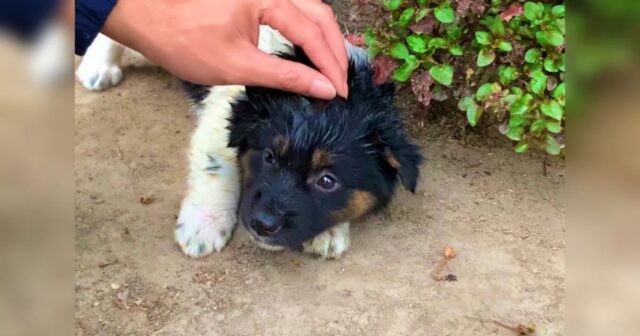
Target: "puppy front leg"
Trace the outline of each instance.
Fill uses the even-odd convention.
[[[303,244],[303,252],[317,255],[325,259],[336,259],[342,256],[347,250],[350,244],[350,224],[346,222],[337,225],[315,237],[311,240]]]
[[[200,257],[222,249],[230,238],[237,221],[237,208],[240,191],[239,171],[235,149],[227,147],[228,138],[227,119],[229,107],[227,94],[221,86],[213,89],[203,108],[195,112],[200,115],[198,125],[192,138],[190,154],[189,175],[189,189],[183,201],[175,232],[175,238],[184,253],[192,257]]]
[[[76,72],[77,78],[86,89],[94,91],[101,91],[113,86],[119,84],[123,77],[123,75],[120,64],[125,47],[102,34],[99,34],[87,50]]]

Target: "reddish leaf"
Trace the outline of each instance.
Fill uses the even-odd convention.
[[[430,14],[426,16],[419,22],[410,26],[410,30],[414,32],[414,33],[423,34],[431,34],[433,33],[436,26],[437,22],[436,18],[431,14]]]
[[[425,106],[429,106],[432,96],[431,88],[434,82],[433,78],[432,78],[428,72],[429,71],[421,70],[412,75],[411,80],[411,87],[414,94],[421,103]]]
[[[373,67],[374,74],[373,78],[374,84],[379,85],[387,81],[387,80],[395,68],[399,65],[397,61],[391,57],[385,56],[377,56],[373,61],[372,67]]]
[[[521,4],[516,2],[517,3],[513,3],[508,7],[505,10],[504,9],[500,15],[501,20],[505,21],[509,21],[514,17],[523,15],[523,8]]]
[[[472,12],[478,16],[482,14],[485,9],[484,4],[484,0],[457,0],[458,4],[456,8],[456,11],[459,17],[466,17],[469,12]]]
[[[363,34],[349,34],[345,36],[345,38],[348,42],[357,47],[364,47],[366,46],[365,39]]]

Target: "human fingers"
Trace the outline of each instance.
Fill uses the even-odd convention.
[[[269,5],[262,9],[260,16],[260,23],[268,25],[277,30],[285,37],[294,44],[300,46],[314,64],[330,81],[339,95],[346,97],[347,93],[346,75],[338,60],[333,53],[330,45],[326,39],[319,25],[313,21],[299,8],[289,0],[282,0],[280,1],[269,1]]]
[[[300,94],[326,100],[336,97],[336,90],[328,78],[319,72],[303,64],[286,60],[276,56],[265,53],[251,45],[247,45],[246,49],[243,53],[242,64],[237,65],[237,70],[233,75],[238,77],[238,84],[261,86],[273,88]]]

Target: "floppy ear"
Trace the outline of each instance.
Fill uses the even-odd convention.
[[[419,174],[419,168],[422,161],[422,155],[418,146],[408,141],[407,136],[404,132],[401,131],[391,136],[392,138],[387,140],[385,152],[385,159],[390,166],[395,169],[400,180],[404,187],[414,193],[417,185]]]
[[[231,115],[229,119],[229,132],[228,147],[237,147],[242,151],[246,146],[249,139],[256,134],[257,131],[267,118],[269,114],[265,101],[268,101],[265,89],[253,87],[247,87],[244,97],[237,98],[235,102],[231,104]]]
[[[390,111],[383,112],[378,115],[377,127],[375,131],[377,142],[381,145],[383,158],[390,167],[394,169],[398,177],[405,188],[412,192],[415,192],[419,176],[419,169],[423,159],[419,146],[412,143],[399,117],[397,110],[392,107]]]

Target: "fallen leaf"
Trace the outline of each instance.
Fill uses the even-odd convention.
[[[469,12],[473,12],[475,14],[479,16],[483,13],[485,9],[484,4],[484,0],[459,0],[456,9],[456,13],[461,17],[466,17]]]
[[[431,14],[430,14],[426,16],[419,22],[410,26],[410,30],[418,34],[430,34],[434,32],[437,22],[436,18]]]
[[[501,20],[505,21],[509,21],[514,17],[523,15],[523,9],[522,4],[515,2],[517,3],[513,3],[504,10],[502,12],[500,15]]]
[[[140,197],[139,202],[145,205],[149,205],[149,204],[153,203],[154,199],[153,195],[151,194],[149,195]]]
[[[395,68],[399,65],[397,61],[391,57],[385,56],[377,56],[373,61],[372,65],[374,73],[373,80],[375,85],[380,85],[387,81],[387,80]]]
[[[432,97],[431,88],[434,81],[428,72],[424,70],[420,70],[412,75],[411,80],[411,87],[414,94],[421,103],[428,107]]]

